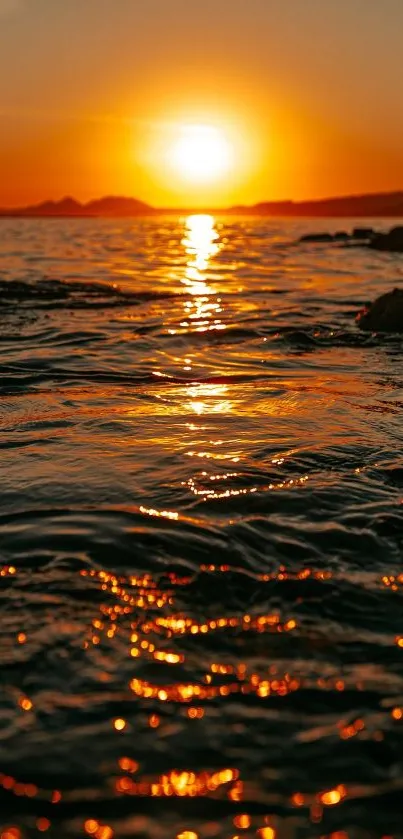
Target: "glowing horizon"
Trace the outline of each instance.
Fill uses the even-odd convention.
[[[125,0],[55,2],[51,0],[0,0],[0,206],[22,206],[70,194],[83,202],[102,195],[131,195],[155,207],[218,207],[281,200],[310,200],[331,196],[393,191],[403,187],[403,97],[398,86],[403,10],[402,0],[341,0],[324,8],[315,0],[248,0],[247,9],[241,0],[196,0],[191,4],[182,0],[154,0],[140,4]],[[204,141],[212,144],[211,155],[203,158],[203,136],[189,137],[196,128],[205,132]],[[369,88],[366,80],[373,79],[374,61],[377,67],[376,79]]]

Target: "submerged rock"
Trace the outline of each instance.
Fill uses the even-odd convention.
[[[403,333],[403,289],[394,288],[394,290],[386,293],[377,298],[373,303],[368,305],[357,317],[357,323],[363,330],[381,332],[388,332]]]
[[[335,238],[329,233],[324,232],[322,233],[317,233],[307,234],[301,237],[299,241],[302,243],[316,243],[314,242],[321,243],[332,242]]]
[[[386,251],[403,252],[403,226],[398,226],[385,233],[379,233],[372,238],[369,244],[371,248],[378,250]]]
[[[359,227],[353,228],[352,238],[362,240],[370,240],[378,234],[371,228]]]
[[[334,234],[327,232],[315,232],[303,235],[299,240],[300,243],[318,243],[341,242],[346,242],[370,244],[379,234],[371,228],[354,228],[351,234],[344,231],[338,231]]]

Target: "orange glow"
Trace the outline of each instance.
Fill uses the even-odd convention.
[[[85,831],[90,835],[95,835],[99,827],[99,823],[96,820],[90,819],[85,822],[84,827]]]
[[[124,719],[118,718],[113,721],[114,728],[118,731],[122,731],[126,728],[127,724],[127,723]]]
[[[19,704],[22,710],[26,711],[27,712],[33,709],[33,703],[26,697],[19,700]]]
[[[336,789],[328,792],[324,793],[320,796],[320,800],[324,805],[329,806],[333,806],[339,804],[342,798],[341,792]]]
[[[3,566],[0,572],[0,576],[14,576],[16,573],[16,568],[13,566]]]
[[[3,163],[0,205],[32,202],[76,192],[78,198],[91,198],[96,194],[133,194],[158,206],[220,206],[266,200],[396,189],[403,179],[400,109],[396,106],[395,81],[403,19],[399,1],[393,4],[395,14],[381,16],[376,3],[365,19],[366,37],[360,39],[361,3],[329,3],[327,16],[317,16],[317,3],[297,2],[291,19],[285,2],[279,4],[274,23],[271,2],[255,2],[246,16],[245,4],[221,0],[210,15],[207,3],[171,3],[159,0],[152,15],[149,3],[122,2],[112,20],[106,3],[78,5],[66,18],[65,3],[52,3],[52,15],[44,18],[17,0],[1,0],[2,27],[6,35],[1,64],[1,78],[6,76],[11,57],[18,55],[26,40],[42,45],[27,77],[23,54],[17,62],[1,103],[0,159]],[[198,126],[213,129],[226,139],[233,151],[234,164],[217,180],[190,182],[172,159],[186,129]],[[362,77],[368,77],[377,58],[377,87],[369,101],[362,102]],[[77,84],[61,69],[69,58],[68,45],[73,43]],[[182,167],[186,165],[187,146],[178,156]],[[345,8],[352,21],[346,33]],[[313,41],[303,37],[305,31],[315,33]],[[190,153],[190,174],[196,170]]]
[[[215,126],[207,125],[193,125],[181,126],[178,139],[174,143],[169,153],[169,160],[176,174],[191,182],[205,182],[214,181],[224,176],[228,171],[233,163],[233,149],[222,131]]]
[[[50,828],[51,824],[51,823],[48,819],[44,818],[37,819],[36,826],[39,832],[45,832]]]
[[[134,784],[132,780],[128,777],[125,777],[117,779],[116,784],[116,791],[119,793],[131,793],[134,788]]]
[[[237,816],[234,819],[234,826],[240,829],[248,829],[251,825],[251,819],[249,815],[245,814]]]
[[[95,834],[96,838],[97,839],[113,839],[114,833],[112,829],[109,825],[104,825],[99,827]]]
[[[161,206],[168,200],[169,206],[200,208],[225,206],[237,193],[241,196],[242,188],[247,186],[256,171],[261,160],[261,145],[253,116],[248,120],[246,109],[232,108],[225,112],[215,107],[193,110],[193,115],[186,109],[165,109],[161,106],[150,115],[149,125],[138,139],[135,156],[140,162],[145,186],[144,199]],[[150,188],[150,182],[154,183],[151,196]],[[162,195],[169,196],[163,202]]]
[[[258,830],[257,834],[259,838],[260,839],[275,839],[276,835],[276,831],[273,828],[269,827],[265,827]]]
[[[341,739],[349,739],[365,729],[365,725],[362,719],[358,719],[352,724],[348,726],[342,727],[340,731],[340,735]]]
[[[156,797],[206,797],[213,793],[221,787],[225,787],[237,780],[239,776],[238,770],[225,769],[212,774],[207,772],[199,773],[173,770],[167,774],[161,776],[154,781],[136,783],[129,777],[125,776],[116,780],[115,786],[116,792],[123,795],[136,796],[146,795]]]
[[[242,781],[237,781],[229,791],[228,793],[228,797],[230,800],[239,802],[242,801],[244,793],[244,785]]]
[[[139,768],[139,764],[135,761],[129,758],[124,757],[119,760],[119,766],[123,771],[133,773],[137,772]]]
[[[205,713],[203,708],[193,708],[193,707],[188,709],[187,714],[190,719],[202,719]]]

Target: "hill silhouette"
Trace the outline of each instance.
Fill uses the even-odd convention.
[[[240,205],[227,208],[206,208],[204,212],[268,216],[299,217],[387,217],[391,218],[403,217],[403,190],[394,192],[334,197],[319,200],[298,202],[292,201],[261,202],[253,205]],[[48,200],[35,205],[17,208],[0,208],[0,217],[126,217],[147,216],[159,214],[173,214],[203,212],[201,209],[155,208],[146,203],[132,197],[108,196],[82,203],[69,196],[58,201]]]
[[[403,217],[403,190],[389,193],[380,193],[335,197],[310,201],[296,202],[292,201],[274,202],[262,202],[249,207],[239,206],[231,209],[231,212],[265,215],[274,215],[302,217]]]
[[[12,209],[6,208],[0,210],[0,215],[10,217],[130,217],[153,214],[157,211],[147,204],[136,199],[132,198],[113,196],[108,196],[85,203],[81,203],[72,197],[67,196],[58,201],[48,200],[35,205]]]

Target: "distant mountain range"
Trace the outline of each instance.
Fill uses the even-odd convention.
[[[381,193],[340,197],[311,201],[296,202],[292,201],[263,202],[250,206],[243,205],[226,208],[206,208],[205,212],[238,215],[258,215],[296,217],[403,217],[403,191],[387,193]],[[201,212],[201,210],[183,209],[155,208],[143,202],[133,198],[108,196],[82,204],[70,196],[57,201],[51,200],[27,207],[0,209],[0,216],[7,217],[129,217],[148,216],[160,214],[179,214],[195,212]]]
[[[110,196],[94,200],[84,204],[71,197],[66,197],[58,201],[49,200],[38,204],[19,208],[6,208],[0,209],[0,216],[17,217],[125,217],[154,214],[155,210],[145,203],[132,198]]]
[[[403,217],[403,190],[398,192],[369,194],[337,197],[318,200],[298,202],[291,201],[277,202],[264,202],[248,207],[237,207],[231,208],[231,213],[239,213],[276,216],[307,217]]]

